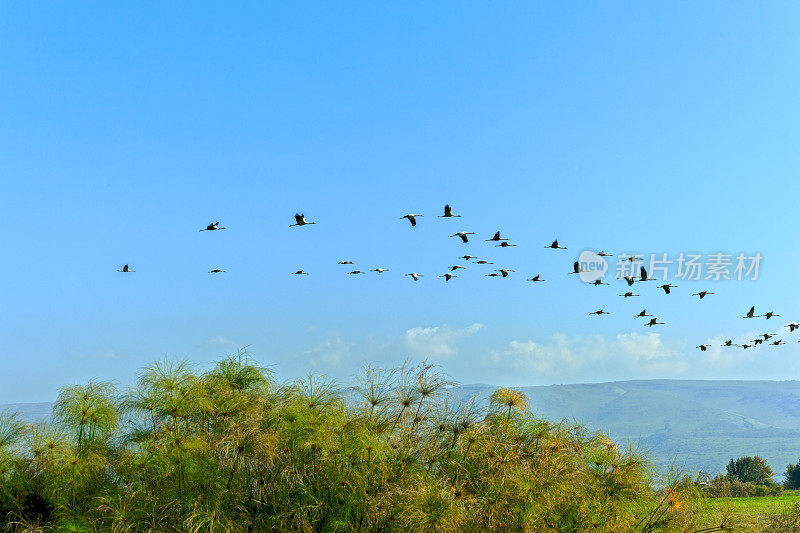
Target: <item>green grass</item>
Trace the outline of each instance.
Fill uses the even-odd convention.
[[[760,531],[764,524],[764,519],[767,515],[787,510],[796,504],[800,504],[800,490],[785,491],[781,496],[708,498],[703,501],[701,515],[703,519],[710,520],[714,517],[729,516],[739,525],[744,525],[753,531]]]

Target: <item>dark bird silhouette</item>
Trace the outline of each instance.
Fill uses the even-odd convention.
[[[732,340],[728,339],[730,340],[726,340],[722,346],[728,346],[726,347],[733,346],[739,346],[739,345],[732,342]]]
[[[295,214],[294,217],[296,221],[296,224],[292,224],[288,227],[298,226],[302,226],[312,224],[316,224],[316,222],[309,222],[305,220],[304,214]]]
[[[450,236],[451,237],[458,237],[462,240],[463,244],[468,242],[468,235],[473,235],[476,233],[472,232],[464,232],[462,231]]]
[[[414,281],[418,281],[420,277],[424,277],[424,275],[423,274],[415,273],[409,273],[404,275],[409,276],[411,276],[413,280]]]
[[[492,262],[490,262],[486,260],[480,260],[475,263],[477,264],[495,264]]]
[[[119,272],[128,273],[132,273],[136,271],[130,269],[128,264],[125,264],[122,268],[117,270]]]
[[[602,310],[597,310],[590,313],[588,314],[592,315],[595,315],[610,314],[610,313],[601,309]]]
[[[639,294],[634,294],[634,293],[630,291],[623,294],[618,295],[621,296],[625,298],[640,296]]]
[[[224,230],[228,228],[224,227],[219,227],[220,222],[217,222],[210,224],[203,229],[202,229],[198,231],[209,231]]]
[[[380,268],[376,268],[371,270],[372,272],[376,272],[380,274],[384,272],[389,271],[389,269]]]
[[[354,270],[350,272],[348,272],[348,275],[354,275],[363,274],[365,273],[359,270]]]
[[[628,286],[632,286],[634,284],[635,280],[633,276],[626,276],[621,279],[623,279],[627,282]]]
[[[299,270],[297,271],[292,273],[292,274],[297,275],[308,275],[309,273],[303,271],[303,270]]]
[[[783,327],[785,327],[789,328],[789,331],[790,333],[800,328],[800,324],[792,322]]]
[[[669,284],[665,284],[660,286],[658,287],[662,289],[663,289],[665,293],[666,294],[670,294],[670,290],[671,288],[675,288],[678,286]]]
[[[515,244],[510,244],[509,242],[506,241],[502,242],[498,245],[495,246],[504,247],[511,247],[518,246]]]
[[[223,273],[227,271],[220,269],[213,269],[208,273]]]
[[[708,347],[712,346],[711,345],[706,344],[702,344],[697,346],[701,351],[706,351]]]
[[[602,281],[602,279],[598,279],[591,283],[595,286],[605,285],[609,285],[609,284]]]
[[[407,214],[402,217],[399,218],[404,219],[408,219],[412,226],[416,226],[417,223],[416,218],[419,217],[423,217],[423,215],[417,214]]]
[[[644,266],[640,266],[640,276],[639,281],[650,281],[654,279],[652,278],[648,278],[648,275],[646,270]]]
[[[346,260],[345,261],[341,261],[337,263],[340,265],[352,265],[353,263],[352,261]]]
[[[452,213],[451,206],[447,203],[444,207],[444,215],[440,215],[439,218],[461,217],[461,215],[456,215]]]
[[[544,248],[559,249],[568,249],[565,247],[563,247],[559,245],[558,240],[554,240],[550,245],[544,246]]]
[[[547,280],[541,279],[539,274],[538,274],[532,278],[531,278],[526,281],[537,282],[543,282]]]
[[[458,276],[448,273],[438,276],[441,277],[445,278],[445,281],[449,281],[452,278],[458,277]]]
[[[509,269],[505,268],[503,269],[499,269],[499,271],[502,275],[504,278],[508,276],[510,272],[515,272],[515,270],[513,269]]]
[[[505,238],[501,238],[500,233],[500,231],[497,231],[490,239],[486,239],[487,243],[489,241],[506,241],[509,239]]]
[[[477,258],[476,256],[466,255],[458,257],[467,261],[471,260],[469,259]]]
[[[774,316],[780,316],[780,315],[770,311],[763,315],[761,315],[767,318],[765,319],[769,319]]]
[[[654,315],[651,315],[646,313],[646,309],[644,309],[638,314],[634,316],[637,317],[650,317]]]
[[[751,307],[744,317],[741,318],[753,318],[761,315],[755,315],[755,308],[756,307],[752,306]]]
[[[651,318],[650,321],[645,324],[646,325],[650,327],[654,326],[655,325],[659,325],[664,324],[663,322],[659,322],[658,323],[657,318],[653,317],[655,318]]]
[[[701,292],[692,294],[693,295],[698,295],[701,300],[707,295],[711,294],[715,294],[714,292],[704,291],[706,290],[702,291]]]
[[[580,263],[577,261],[576,260],[573,264],[573,271],[568,273],[569,274],[578,274],[582,272],[583,272],[580,267]]]

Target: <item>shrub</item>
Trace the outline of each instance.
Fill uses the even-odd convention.
[[[242,354],[224,359],[208,372],[196,373],[185,363],[157,362],[141,372],[137,385],[121,397],[111,385],[98,382],[62,388],[51,424],[24,426],[13,418],[0,418],[0,525],[9,530],[122,531],[441,531],[649,531],[688,527],[693,518],[693,482],[674,482],[657,494],[650,489],[648,463],[631,449],[619,449],[609,437],[570,423],[554,423],[533,416],[523,393],[509,389],[497,390],[488,405],[450,395],[452,382],[428,364],[388,370],[366,367],[354,387],[344,387],[317,375],[285,384],[275,383],[269,372]]]

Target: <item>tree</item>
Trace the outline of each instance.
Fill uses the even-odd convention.
[[[798,463],[794,465],[791,464],[787,465],[784,482],[783,484],[785,489],[796,489],[800,488],[800,460]]]
[[[771,468],[764,459],[759,456],[737,458],[736,460],[731,459],[726,468],[728,478],[737,479],[742,482],[746,483],[763,484],[770,484],[773,473]]]

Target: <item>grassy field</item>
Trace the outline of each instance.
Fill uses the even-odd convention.
[[[781,496],[748,497],[708,498],[703,503],[703,515],[708,517],[715,516],[719,517],[726,515],[734,518],[733,522],[738,525],[747,524],[755,531],[760,531],[763,526],[764,516],[790,508],[796,504],[800,504],[800,490],[785,491]]]

